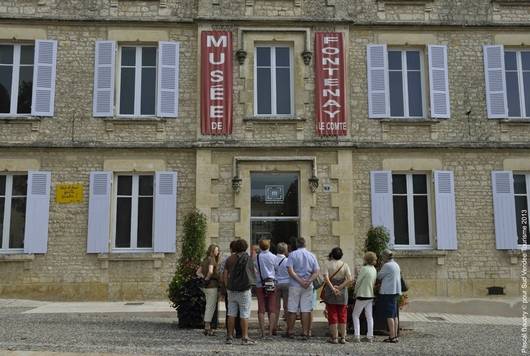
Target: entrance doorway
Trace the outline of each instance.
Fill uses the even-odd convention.
[[[299,235],[299,225],[300,221],[299,212],[299,177],[298,173],[293,173],[283,172],[279,173],[263,172],[251,172],[251,244],[257,244],[260,239],[271,239],[271,252],[275,253],[277,244],[281,242],[287,243],[290,249],[295,249],[295,242]]]

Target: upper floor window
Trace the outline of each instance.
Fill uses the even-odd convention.
[[[504,53],[505,73],[506,83],[506,94],[508,113],[508,117],[518,117],[525,118],[530,117],[530,50],[505,50]]]
[[[32,95],[33,88],[34,45],[13,44],[11,45],[2,44],[0,47],[0,114],[14,115],[31,113]]]
[[[24,249],[24,238],[26,219],[27,183],[27,175],[0,175],[0,251],[15,251]]]
[[[292,116],[294,111],[293,104],[293,78],[292,51],[290,47],[284,46],[257,46],[255,52],[255,65],[254,106],[256,115],[273,116]]]
[[[515,212],[518,239],[517,243],[522,246],[523,242],[523,221],[526,221],[526,225],[528,226],[528,209],[530,205],[530,196],[529,192],[530,184],[530,174],[513,174],[514,188]]]
[[[124,46],[120,48],[120,74],[119,115],[130,116],[154,116],[156,112],[157,67],[157,47],[141,46]]]
[[[423,66],[422,51],[418,49],[411,50],[389,49],[388,54],[389,87],[390,105],[390,116],[395,117],[424,117],[423,92]]]

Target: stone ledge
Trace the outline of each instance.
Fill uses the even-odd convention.
[[[101,269],[108,269],[109,262],[137,261],[153,261],[153,268],[158,269],[162,267],[162,261],[165,257],[164,253],[142,252],[133,252],[131,253],[118,253],[98,254],[97,258],[101,263]]]
[[[36,258],[34,254],[26,254],[22,252],[19,253],[9,254],[0,254],[0,262],[22,262],[23,264],[23,269],[26,270],[30,270],[32,261]]]
[[[393,254],[395,258],[436,258],[437,265],[441,266],[445,264],[445,259],[447,255],[447,251],[443,250],[393,250]]]
[[[512,125],[522,126],[520,125],[526,125],[530,124],[530,119],[522,119],[516,118],[518,119],[503,119],[499,120],[500,125],[501,124]],[[529,3],[530,5],[530,2]]]
[[[243,118],[243,122],[262,123],[272,123],[289,124],[301,122],[305,122],[306,120],[305,118],[299,117],[261,117],[251,116],[253,117],[249,117]]]
[[[530,0],[493,0],[491,1],[500,5],[507,6],[521,6],[530,5]]]
[[[386,118],[378,120],[380,121],[382,125],[430,125],[437,124],[441,122],[441,120],[435,119],[417,119],[397,118]]]

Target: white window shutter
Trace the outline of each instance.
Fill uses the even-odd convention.
[[[88,228],[87,247],[87,253],[109,253],[110,204],[112,172],[90,172],[89,200]]]
[[[502,45],[488,45],[483,46],[484,54],[484,67],[485,73],[486,93],[488,118],[496,119],[499,118],[506,118],[508,113],[507,110],[506,85],[505,77],[504,54],[504,49]]]
[[[43,254],[47,252],[48,232],[49,208],[50,194],[51,176],[51,172],[31,171],[28,174],[26,215],[24,245],[24,253],[39,253]]]
[[[387,48],[386,44],[369,44],[367,47],[367,64],[368,86],[369,118],[384,118],[389,117],[390,108],[389,97],[388,72],[388,63]]]
[[[38,40],[35,42],[34,61],[34,70],[32,96],[31,116],[45,116],[49,117],[54,115],[54,107],[56,72],[57,50],[57,40]]]
[[[176,172],[156,172],[155,177],[155,190],[154,213],[154,233],[153,242],[154,252],[176,253],[176,214],[177,192],[177,176]]]
[[[457,250],[456,210],[454,187],[454,176],[452,171],[434,171],[435,193],[436,224],[437,234],[437,247],[441,250]]]
[[[513,181],[513,175],[511,171],[492,171],[492,184],[494,212],[494,217],[496,240],[496,248],[500,250],[517,248],[517,230],[515,210],[515,203]]]
[[[390,245],[394,245],[394,226],[393,215],[392,180],[392,175],[390,171],[372,171],[371,174],[372,220],[372,226],[382,226],[386,227],[390,235]]]
[[[96,41],[94,78],[93,99],[93,117],[112,117],[114,114],[114,98],[115,68],[116,46],[116,42],[112,41]]]
[[[448,80],[448,70],[447,47],[446,45],[429,45],[428,48],[429,70],[430,86],[430,94],[431,116],[433,118],[450,118],[450,100]]]
[[[158,71],[158,93],[157,116],[161,117],[176,118],[178,114],[179,78],[179,50],[180,44],[177,42],[159,42]]]

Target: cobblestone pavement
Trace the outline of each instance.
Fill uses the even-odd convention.
[[[332,345],[325,342],[325,326],[320,322],[313,332],[317,335],[309,341],[289,340],[278,337],[268,340],[258,340],[258,344],[253,346],[242,346],[237,340],[234,345],[224,345],[224,332],[219,332],[215,337],[204,337],[199,330],[181,330],[176,327],[174,318],[165,313],[151,313],[35,314],[23,313],[36,306],[12,306],[2,305],[0,309],[0,355],[13,356],[27,355],[31,356],[44,355],[70,355],[78,353],[106,354],[183,355],[382,355],[515,355],[520,353],[521,336],[519,325],[505,325],[462,324],[445,321],[414,321],[414,330],[403,330],[399,344],[389,344],[380,342],[384,337],[378,337],[378,342],[371,344],[366,343],[341,345]],[[257,336],[254,330],[250,337]],[[28,351],[40,351],[36,353]]]

